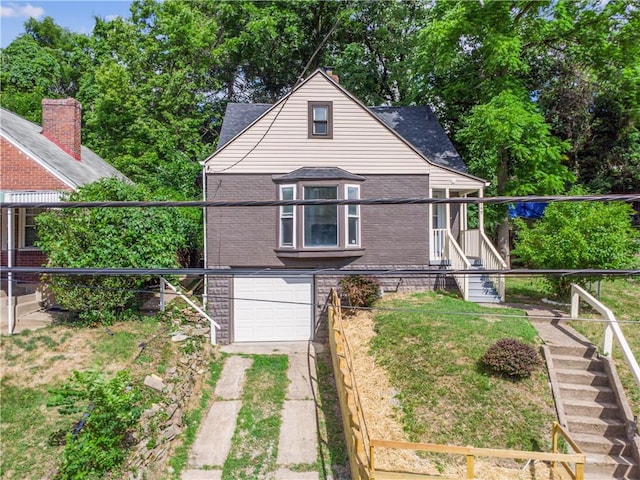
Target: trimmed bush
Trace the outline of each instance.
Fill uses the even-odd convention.
[[[379,292],[380,288],[378,283],[374,278],[357,275],[352,275],[342,278],[339,283],[339,286],[342,299],[346,302],[347,306],[354,308],[365,307],[371,307],[380,296]]]
[[[495,373],[502,374],[514,378],[525,378],[530,376],[535,369],[541,362],[539,355],[534,348],[515,339],[502,339],[489,348],[481,360],[483,364]]]

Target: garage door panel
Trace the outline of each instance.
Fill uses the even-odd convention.
[[[234,282],[234,336],[236,342],[263,341],[292,341],[307,340],[311,337],[312,313],[312,279],[308,277],[235,277]]]

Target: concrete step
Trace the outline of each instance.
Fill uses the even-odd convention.
[[[549,347],[552,357],[561,356],[568,356],[588,358],[592,358],[596,353],[596,349],[593,345],[587,346],[576,343],[572,345],[558,345],[550,344]]]
[[[602,360],[582,357],[559,355],[552,355],[552,359],[554,367],[560,369],[576,369],[586,371],[600,372],[604,371],[604,364]]]
[[[632,458],[620,456],[613,456],[592,454],[588,454],[585,469],[585,478],[591,480],[597,479],[622,480],[637,480],[640,476],[640,471],[637,464]]]
[[[564,410],[566,415],[583,416],[597,418],[620,418],[620,412],[617,403],[611,402],[600,402],[580,400],[564,400],[563,402]]]
[[[561,384],[560,386],[562,401],[573,400],[583,400],[601,402],[614,402],[616,401],[614,393],[610,387],[606,386],[596,386],[576,384]]]
[[[632,453],[631,445],[626,441],[618,437],[604,437],[600,435],[587,434],[583,433],[581,434],[572,434],[571,437],[584,452],[589,454],[610,455],[625,455],[631,457]]]
[[[488,295],[484,296],[478,295],[468,296],[468,301],[476,303],[501,303],[501,299],[497,295],[493,296]]]
[[[598,386],[609,386],[609,380],[607,374],[603,371],[598,372],[598,371],[593,372],[580,370],[568,369],[556,369],[556,377],[561,384],[574,384]]]
[[[567,415],[567,420],[569,432],[572,434],[581,433],[611,437],[621,436],[625,435],[626,429],[624,423],[620,420],[616,418],[596,418],[580,416]]]

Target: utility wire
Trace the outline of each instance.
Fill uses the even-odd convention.
[[[56,267],[23,267],[19,266],[7,267],[2,266],[2,272],[26,274],[69,275],[199,275],[271,276],[276,275],[281,276],[344,275],[369,275],[394,277],[416,275],[511,275],[517,276],[528,275],[565,276],[579,275],[584,276],[640,276],[640,269],[534,269],[507,269],[503,270],[477,269],[445,269],[436,267],[432,268],[418,269],[352,269],[326,268],[300,271],[277,269],[262,269],[257,271],[235,268],[78,268]]]
[[[540,203],[563,202],[609,202],[614,201],[633,202],[640,201],[640,193],[624,194],[590,195],[577,196],[573,195],[539,196],[516,196],[440,198],[422,197],[364,199],[300,200],[230,201],[87,201],[65,202],[0,202],[0,208],[95,208],[99,207],[120,208],[159,207],[195,207],[204,208],[227,207],[261,207],[307,205],[375,205],[428,204],[505,204],[521,202]]]

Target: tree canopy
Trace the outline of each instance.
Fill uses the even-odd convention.
[[[322,0],[222,2],[171,0],[134,0],[128,18],[97,19],[92,33],[84,36],[59,27],[51,18],[27,21],[23,34],[2,51],[1,105],[38,122],[41,97],[76,96],[84,106],[85,143],[135,181],[168,198],[196,198],[200,194],[198,162],[213,152],[227,102],[274,102],[317,66],[333,65],[344,86],[367,104],[409,105],[430,103],[473,173],[492,181],[493,193],[559,193],[577,182],[593,190],[620,193],[640,190],[640,9],[634,0],[518,1],[408,0],[329,2]],[[507,217],[500,211],[501,236],[506,250]]]

